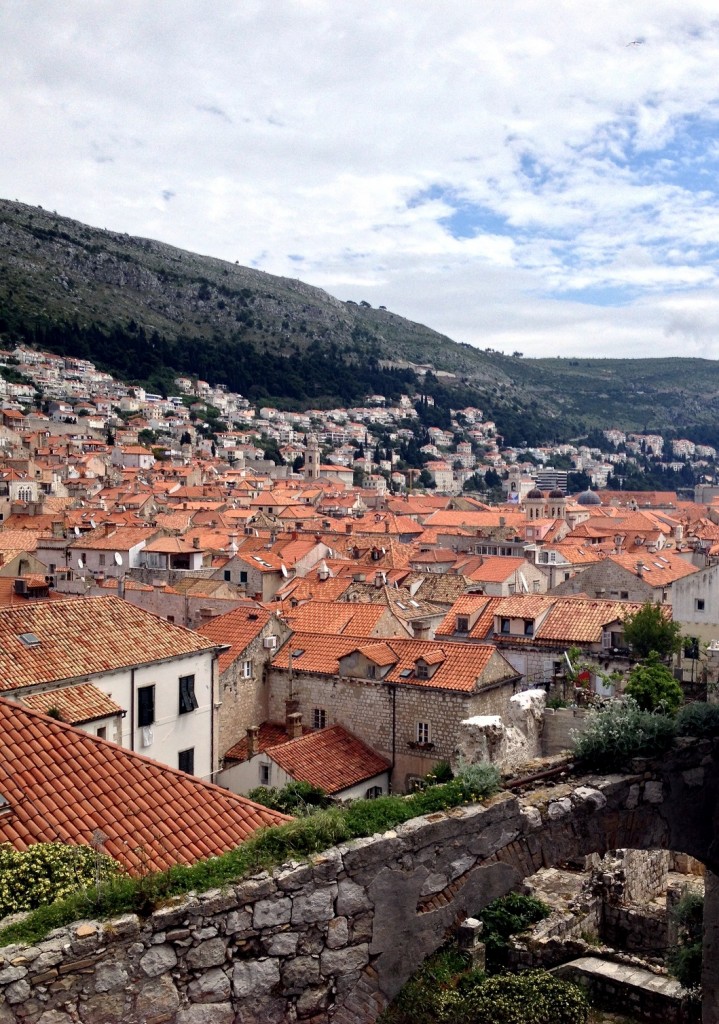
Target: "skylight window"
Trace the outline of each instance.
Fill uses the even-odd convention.
[[[413,671],[412,669],[403,669],[400,673],[400,677],[403,678],[407,678],[412,675]]]
[[[18,634],[19,639],[25,646],[30,648],[39,646],[41,642],[37,635],[31,632]]]
[[[293,658],[298,658],[304,654],[306,650],[302,649],[296,649],[291,652],[292,659]]]

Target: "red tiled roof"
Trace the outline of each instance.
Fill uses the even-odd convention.
[[[119,714],[125,710],[108,696],[92,684],[87,683],[79,685],[57,688],[47,692],[24,695],[22,702],[27,708],[47,714],[51,709],[56,709],[62,721],[75,725]]]
[[[451,642],[440,644],[434,641],[387,638],[380,644],[369,638],[296,633],[280,650],[273,660],[274,667],[287,669],[291,651],[293,671],[332,676],[339,675],[339,660],[360,649],[376,664],[383,666],[391,664],[389,671],[381,677],[381,682],[394,682],[400,685],[429,687],[438,689],[471,692],[481,688],[483,675],[493,657],[499,653],[493,644],[470,644]],[[415,676],[416,660],[438,651],[444,655],[444,661],[428,679]],[[507,673],[500,678],[514,679],[518,674],[509,663],[505,662]],[[380,659],[378,648],[388,657]],[[395,663],[389,661],[390,652]]]
[[[255,830],[289,820],[280,814],[203,781],[9,701],[0,699],[0,791],[11,809],[0,817],[0,842],[8,842],[21,851],[38,842],[56,841],[90,845],[95,829],[106,834],[104,849],[133,874],[165,869],[177,863],[187,864],[228,851],[245,841]]]
[[[296,780],[308,782],[323,789],[327,793],[334,794],[388,770],[390,763],[348,732],[340,724],[325,729],[313,731],[299,738],[267,750],[267,755],[284,771]]]
[[[225,614],[214,618],[196,631],[208,640],[218,644],[230,644],[230,649],[219,654],[219,672],[224,672],[258,635],[271,619],[271,612],[259,607],[240,606]]]
[[[0,609],[0,692],[40,683],[86,677],[140,664],[212,650],[216,644],[191,630],[172,624],[117,597],[109,596],[65,601],[31,602]],[[34,634],[39,643],[26,644],[20,637],[24,634]]]

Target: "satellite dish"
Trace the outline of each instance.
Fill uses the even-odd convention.
[[[114,562],[116,566],[121,566],[122,564],[122,557],[119,552],[114,552],[113,556]]]
[[[75,536],[79,537],[81,532],[79,527],[77,525],[73,528]]]
[[[289,574],[287,569],[284,564],[281,564],[281,567],[280,567],[282,575],[284,578],[288,578]]]
[[[93,521],[95,520],[90,519],[90,526],[93,530],[96,529],[96,523]]]
[[[85,565],[85,563],[82,557],[83,556],[79,556],[77,560],[77,566],[80,570],[84,569]]]

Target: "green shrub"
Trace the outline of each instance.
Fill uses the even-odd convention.
[[[584,767],[605,771],[612,771],[625,765],[631,758],[639,756],[657,756],[668,750],[674,739],[676,728],[673,718],[665,715],[642,711],[630,696],[620,701],[611,702],[603,708],[589,711],[588,726],[575,742],[574,755]]]
[[[684,695],[682,689],[656,651],[651,651],[645,661],[636,665],[631,672],[624,694],[634,699],[641,710],[650,712],[661,711],[667,714],[674,714],[682,704]]]
[[[579,987],[559,979],[544,971],[528,971],[516,975],[508,974],[489,977],[470,991],[457,998],[457,1004],[446,1019],[448,1024],[587,1024],[589,1008],[586,997]]]
[[[449,762],[445,760],[440,760],[434,767],[431,772],[425,775],[422,781],[424,786],[443,784],[452,780],[454,776]]]
[[[23,851],[19,851],[7,843],[0,844],[0,918],[14,913],[32,910],[73,893],[84,890],[94,885],[99,874],[100,881],[105,882],[121,871],[120,866],[110,857],[97,853],[88,846],[54,843],[37,843]]]
[[[531,925],[546,918],[551,912],[548,906],[536,898],[519,893],[511,893],[495,900],[479,915],[484,927],[482,938],[486,945],[488,965],[493,966],[505,963],[509,946],[509,938],[513,935],[523,932]]]
[[[248,793],[248,798],[269,808],[289,815],[302,816],[313,813],[317,808],[325,808],[331,803],[331,799],[321,788],[304,781],[292,781],[281,788],[260,786],[253,789]]]
[[[667,965],[671,974],[678,980],[683,987],[692,990],[699,990],[701,983],[703,948],[703,922],[704,898],[702,894],[688,887],[671,913],[678,927],[678,944],[670,949],[667,958]]]
[[[687,705],[681,709],[676,718],[677,734],[702,738],[719,736],[719,705],[696,702]]]

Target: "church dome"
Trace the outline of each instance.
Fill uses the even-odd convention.
[[[578,495],[576,500],[578,504],[586,506],[589,505],[601,505],[601,500],[597,493],[590,490],[586,490]]]
[[[548,497],[555,500],[562,499],[566,498],[564,492],[557,488],[550,491]]]
[[[545,496],[543,492],[536,487],[530,490],[526,496],[527,499],[534,500],[538,499],[543,500]]]

